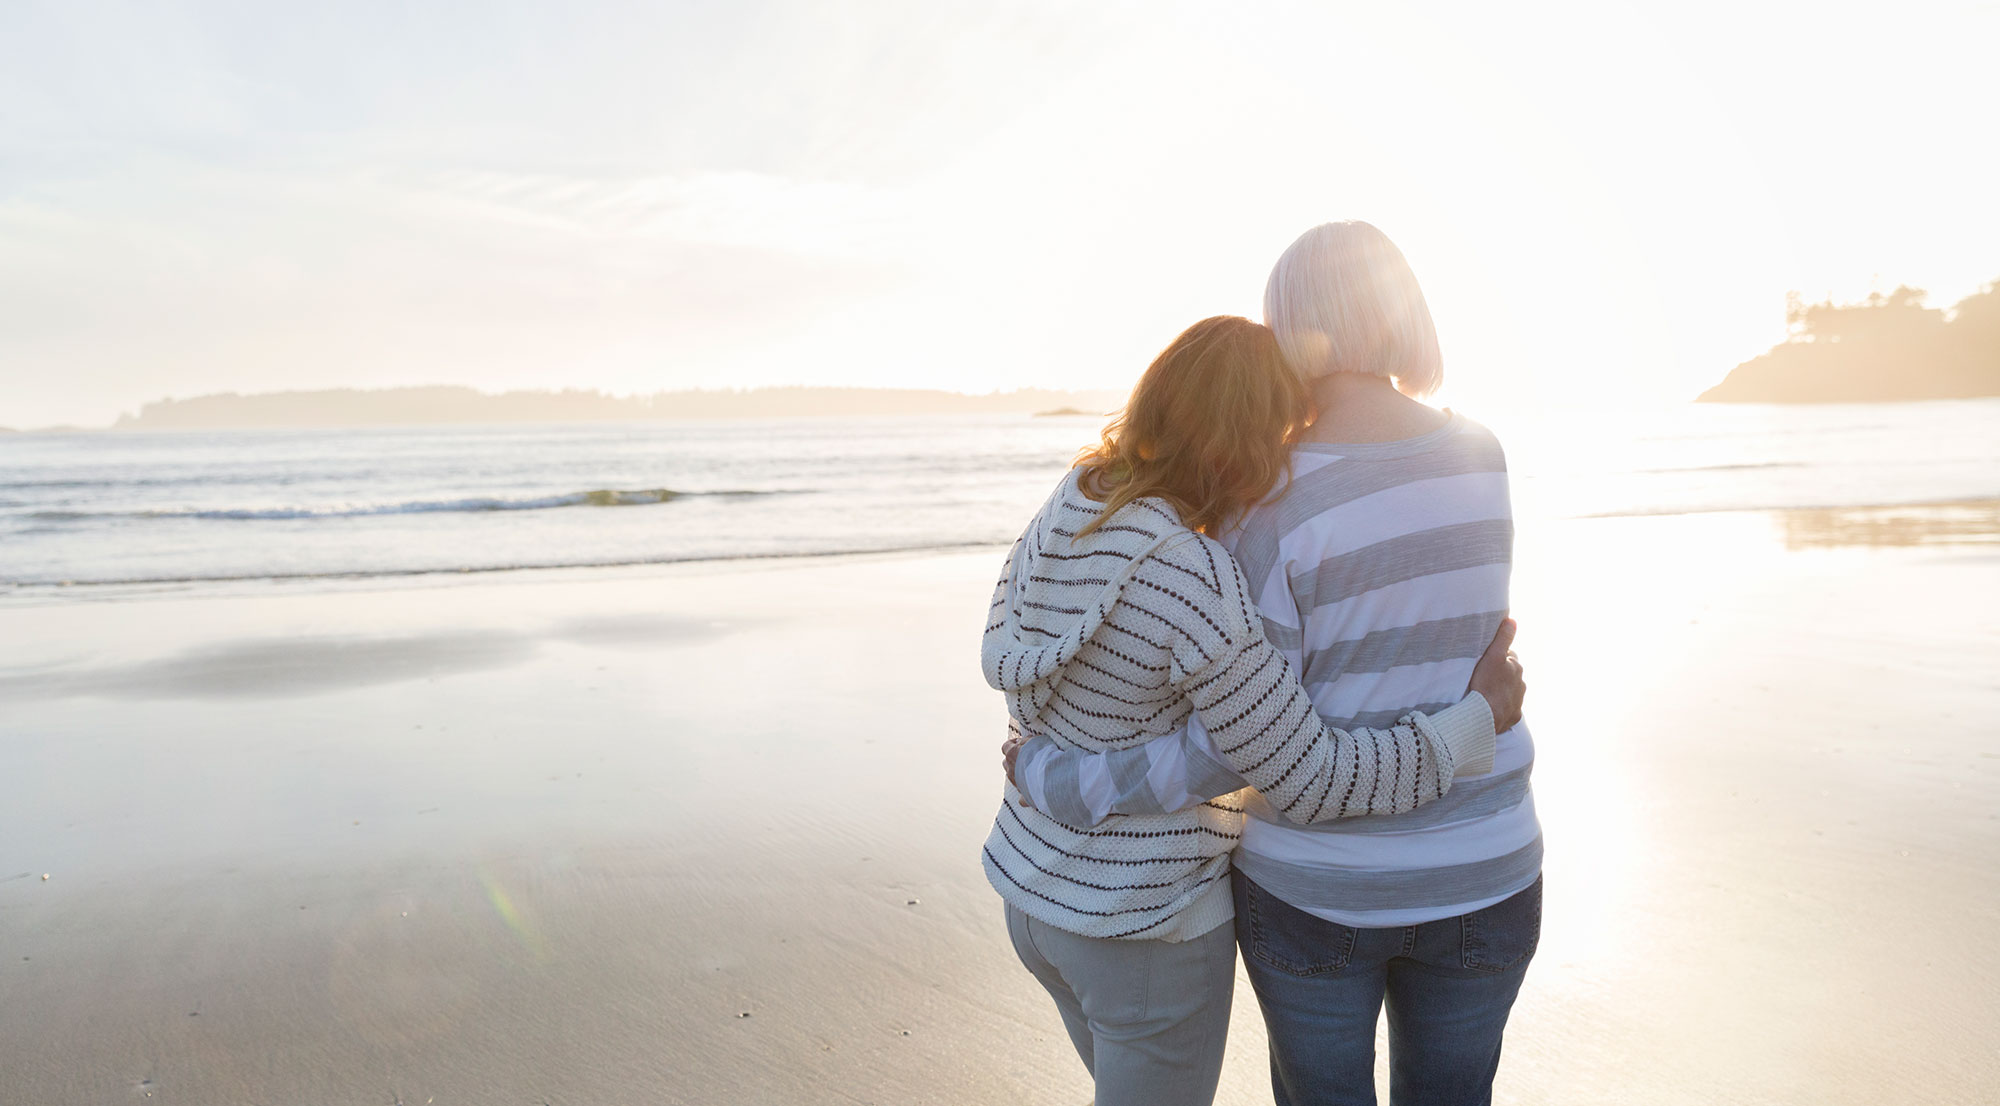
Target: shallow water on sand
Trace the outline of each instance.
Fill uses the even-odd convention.
[[[495,575],[426,586],[380,581],[18,606],[0,614],[0,735],[13,797],[0,807],[0,1097],[63,1103],[154,1093],[153,1101],[568,1101],[996,1103],[1087,1100],[1089,1086],[1046,998],[1013,959],[976,855],[997,801],[1001,712],[971,659],[997,549],[955,554]],[[1542,945],[1509,1031],[1496,1102],[1835,1103],[1981,1100],[2000,1072],[1992,994],[2000,960],[1984,935],[2000,912],[2000,758],[1988,748],[2000,706],[2000,563],[1953,522],[1936,541],[1788,547],[1784,512],[1524,523],[1515,593],[1539,752],[1535,790],[1549,845]],[[1269,1102],[1256,1000],[1238,990],[1222,1104]]]

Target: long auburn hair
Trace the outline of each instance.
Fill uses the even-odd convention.
[[[1210,534],[1243,509],[1267,496],[1288,472],[1290,443],[1311,420],[1309,392],[1285,361],[1273,331],[1239,316],[1214,316],[1194,324],[1172,341],[1144,372],[1125,407],[1107,424],[1099,444],[1082,451],[1077,459],[1082,490],[1105,505],[1101,513],[1079,532],[1079,537],[1092,532],[1121,507],[1140,497],[1159,497],[1174,507],[1189,528]]]

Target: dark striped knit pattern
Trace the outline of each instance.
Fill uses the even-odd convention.
[[[1303,820],[1342,805],[1355,814],[1406,812],[1448,791],[1455,769],[1452,750],[1419,715],[1385,730],[1334,731],[1323,724],[1288,661],[1268,641],[1241,570],[1217,542],[1187,530],[1170,507],[1152,498],[1127,505],[1087,538],[1075,537],[1100,509],[1078,490],[1071,473],[1017,541],[995,592],[981,648],[987,682],[1005,693],[1015,732],[1048,736],[1062,748],[1101,753],[1131,747],[1176,730],[1195,711],[1219,752],[1275,807]],[[1176,813],[1114,816],[1094,827],[1071,826],[1019,803],[1011,785],[985,847],[984,868],[997,891],[1024,912],[1065,930],[1091,937],[1187,939],[1230,918],[1229,896],[1218,893],[1244,822],[1237,795]]]

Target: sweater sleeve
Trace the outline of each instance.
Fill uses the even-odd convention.
[[[1020,749],[1015,772],[1021,794],[1037,809],[1073,826],[1093,826],[1111,815],[1157,814],[1186,810],[1253,785],[1221,755],[1195,716],[1178,731],[1131,748],[1096,754],[1062,749],[1047,737],[1035,737]],[[1494,739],[1491,710],[1484,698],[1474,691],[1458,704],[1430,716],[1415,712],[1398,720],[1397,727],[1409,727],[1445,745],[1456,766],[1455,778],[1490,772]],[[1327,726],[1327,732],[1360,741],[1395,740],[1394,730],[1359,729],[1349,732]],[[1315,822],[1382,811],[1349,809],[1344,813],[1338,805],[1322,807]]]
[[[1324,725],[1285,657],[1260,632],[1242,646],[1189,676],[1183,688],[1219,754],[1291,822],[1308,823],[1329,818],[1406,812],[1447,793],[1456,771],[1456,752],[1428,720],[1415,715],[1387,730],[1342,731]]]

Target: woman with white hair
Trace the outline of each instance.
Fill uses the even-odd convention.
[[[1367,222],[1315,226],[1286,249],[1269,276],[1263,309],[1287,362],[1309,388],[1317,417],[1292,446],[1290,482],[1216,535],[1240,563],[1270,639],[1300,674],[1317,711],[1334,728],[1368,727],[1458,703],[1476,662],[1507,615],[1513,529],[1503,452],[1491,432],[1460,415],[1418,401],[1441,386],[1444,369],[1432,318],[1415,276],[1394,243]],[[1374,1033],[1382,1009],[1388,1012],[1392,1101],[1399,1106],[1489,1103],[1506,1021],[1540,937],[1542,840],[1529,788],[1534,749],[1524,724],[1499,732],[1490,771],[1459,779],[1445,798],[1408,812],[1296,825],[1254,793],[1232,867],[1236,937],[1268,1027],[1273,1090],[1279,1105],[1374,1103]],[[1195,724],[1187,732],[1114,753],[1062,751],[1040,738],[1019,749],[1015,778],[1029,800],[1093,819],[1196,802],[1245,787]],[[1348,781],[1332,798],[1344,807],[1369,781]]]

